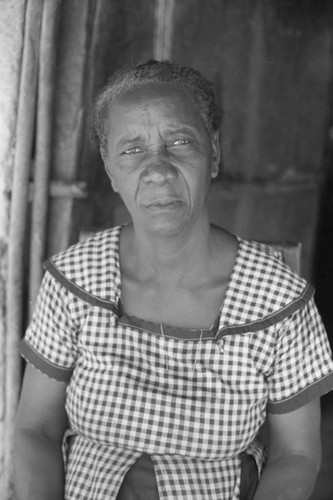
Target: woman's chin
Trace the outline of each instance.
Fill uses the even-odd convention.
[[[156,212],[151,216],[142,218],[139,223],[140,227],[147,233],[157,236],[165,237],[170,236],[174,236],[184,231],[190,224],[190,217],[184,215],[184,214],[165,212]],[[133,220],[134,226],[136,226],[134,218]]]

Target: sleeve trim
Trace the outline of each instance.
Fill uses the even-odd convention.
[[[30,344],[26,339],[23,339],[20,344],[20,353],[23,358],[30,364],[43,373],[53,379],[63,382],[69,382],[73,371],[72,366],[71,368],[61,367],[52,363],[38,353]]]
[[[323,378],[318,381],[314,382],[314,383],[295,395],[282,401],[276,402],[268,402],[267,409],[268,413],[275,414],[281,414],[290,412],[299,408],[303,406],[314,398],[319,397],[329,392],[333,389],[333,373],[331,372]]]

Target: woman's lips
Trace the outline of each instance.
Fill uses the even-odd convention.
[[[154,210],[173,209],[179,207],[182,203],[181,199],[175,198],[168,198],[166,199],[161,199],[155,200],[145,205],[147,209]]]

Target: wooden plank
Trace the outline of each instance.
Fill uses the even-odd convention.
[[[58,180],[58,181],[54,180],[54,181],[49,182],[48,191],[48,196],[56,198],[72,198],[83,199],[87,198],[88,194],[87,187],[87,183],[83,181],[66,182]],[[29,188],[29,200],[32,201],[34,196],[34,184],[35,183],[31,182]]]

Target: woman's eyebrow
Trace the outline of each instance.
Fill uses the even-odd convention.
[[[172,126],[167,129],[167,132],[170,133],[196,133],[196,127],[193,127],[189,125],[180,125],[178,126]]]
[[[186,134],[197,135],[198,133],[196,128],[189,125],[177,125],[176,126],[170,125],[165,131],[166,134]],[[139,134],[131,135],[130,133],[126,133],[119,138],[115,144],[115,147],[122,147],[128,144],[132,144],[136,142],[140,142],[144,140],[143,136]]]
[[[134,142],[138,142],[142,140],[142,137],[139,135],[135,135],[131,136],[129,135],[125,135],[119,139],[116,143],[115,145],[116,147],[123,146],[127,144],[131,144]]]

